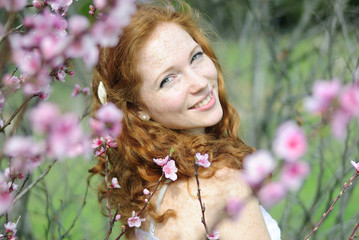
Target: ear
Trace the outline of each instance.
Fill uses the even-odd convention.
[[[143,110],[141,110],[137,112],[137,115],[141,120],[146,121],[150,120],[151,118],[147,111]]]

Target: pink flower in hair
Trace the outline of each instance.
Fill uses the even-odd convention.
[[[108,137],[105,137],[106,142],[108,147],[114,148],[117,147],[117,143],[116,139],[115,139],[110,136],[106,136]]]
[[[158,165],[162,167],[167,164],[168,160],[169,162],[170,157],[168,155],[164,158],[153,158],[153,161]]]
[[[102,146],[103,142],[103,138],[97,138],[93,139],[93,142],[91,146],[93,148],[97,148],[101,146]]]
[[[208,168],[211,164],[208,159],[208,157],[209,159],[208,154],[205,154],[203,155],[199,153],[195,153],[197,154],[195,156],[197,161],[196,164],[199,164],[197,165],[201,166],[205,168]]]
[[[105,153],[105,148],[101,146],[100,148],[95,151],[95,157],[104,155]]]
[[[127,220],[129,227],[140,227],[142,222],[146,221],[144,220],[146,219],[142,219],[137,216],[135,216],[135,211],[132,212],[132,217],[131,217]]]
[[[165,173],[165,177],[171,179],[173,181],[177,180],[177,175],[176,173],[178,170],[175,165],[175,161],[173,160],[169,160],[166,165],[163,166],[163,172]]]
[[[121,188],[121,187],[118,182],[118,179],[114,177],[115,178],[112,178],[110,187],[113,188]]]

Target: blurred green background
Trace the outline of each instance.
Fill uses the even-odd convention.
[[[350,160],[359,161],[359,149],[358,120],[351,123],[347,138],[341,141],[332,138],[329,127],[323,127],[323,119],[307,115],[302,106],[303,97],[309,96],[314,80],[340,78],[344,84],[358,80],[359,2],[355,0],[226,0],[195,0],[189,1],[190,5],[199,10],[217,33],[213,46],[220,60],[225,73],[228,94],[232,103],[239,112],[241,119],[241,135],[246,142],[255,147],[270,149],[275,130],[280,123],[289,119],[295,120],[303,126],[310,137],[310,148],[305,158],[310,164],[312,171],[308,179],[298,193],[292,193],[278,205],[271,209],[271,214],[280,224],[282,231],[282,239],[302,239],[310,232],[341,188],[354,172],[350,164]],[[75,225],[71,227],[84,201],[86,189],[87,171],[96,161],[92,159],[71,159],[57,163],[46,177],[19,205],[17,211],[21,213],[24,206],[28,209],[21,217],[20,239],[59,239],[71,228],[65,239],[104,239],[108,226],[108,219],[102,216],[95,189],[90,189],[83,209]],[[355,182],[352,187],[347,190],[323,224],[311,239],[348,239],[359,218],[359,209],[358,205],[359,191]],[[59,103],[63,110],[77,112],[80,116],[88,100],[81,96],[70,98],[74,83],[79,83],[82,87],[90,85],[91,74],[80,61],[73,61],[76,77],[68,78],[65,83],[56,83],[49,101]],[[81,0],[74,3],[69,15],[78,12],[87,16],[88,6],[92,1]],[[49,163],[45,163],[34,173],[33,180],[43,171]],[[120,229],[120,224],[116,224],[111,239],[115,239]],[[98,179],[94,178],[92,182],[94,188]],[[17,106],[14,100],[12,107]]]

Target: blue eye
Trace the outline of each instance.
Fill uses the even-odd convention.
[[[162,80],[160,84],[160,88],[164,88],[162,87],[169,82],[173,77],[172,76],[168,76]]]
[[[202,56],[203,55],[203,51],[201,51],[197,52],[193,57],[192,56],[191,63]]]

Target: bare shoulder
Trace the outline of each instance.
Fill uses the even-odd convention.
[[[197,186],[195,178],[192,178],[187,181],[177,181],[170,184],[161,205],[160,212],[170,209],[176,210],[177,218],[171,218],[164,223],[156,225],[156,230],[155,235],[160,239],[202,239],[205,232],[201,219],[202,215],[200,205],[197,196]],[[240,176],[242,171],[226,168],[217,171],[213,177],[206,179],[199,178],[202,200],[206,208],[205,215],[208,226],[211,226],[225,207],[227,201],[231,198],[248,199],[251,193],[250,189]],[[242,239],[269,239],[268,233],[258,204],[254,198],[250,198],[246,203],[240,217],[237,221],[225,220],[216,228],[220,233],[222,240],[233,239],[238,239],[238,235]]]

